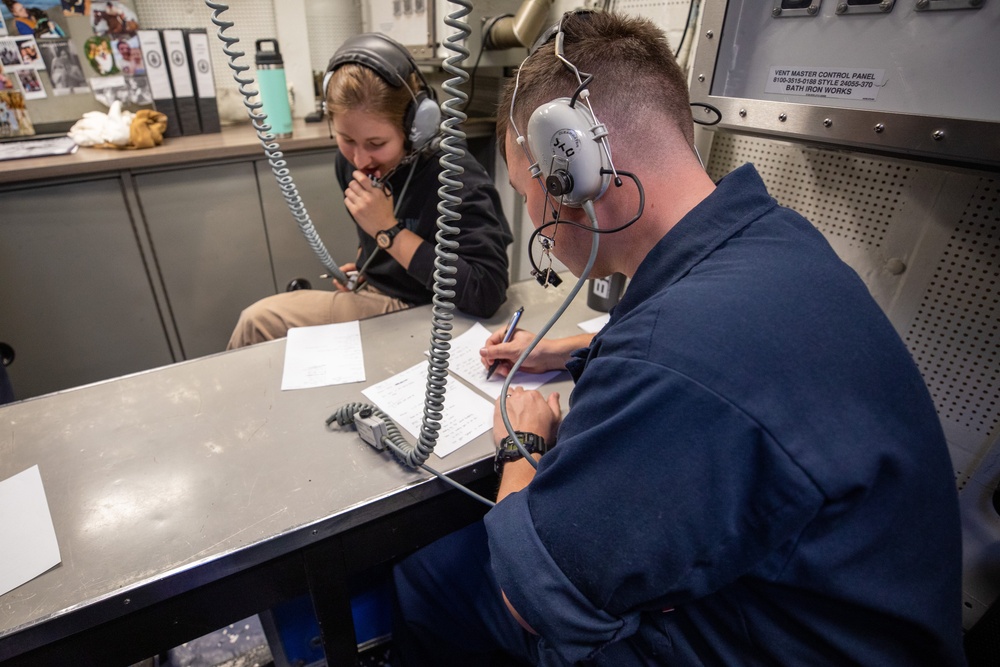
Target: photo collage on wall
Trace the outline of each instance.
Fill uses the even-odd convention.
[[[25,101],[63,95],[91,94],[106,107],[119,100],[126,110],[152,105],[152,97],[136,32],[140,27],[135,11],[124,2],[88,0],[0,0],[0,120],[0,138],[33,134]],[[41,76],[43,72],[48,74],[48,87]]]
[[[30,136],[34,134],[34,129],[29,116],[25,107],[24,95],[19,92],[13,92],[5,89],[0,91],[0,138],[5,137]],[[0,72],[0,81],[5,75]]]

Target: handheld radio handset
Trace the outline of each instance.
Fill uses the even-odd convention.
[[[342,275],[342,277],[332,273],[325,273],[320,276],[321,279],[328,279],[335,278],[349,291],[353,292],[358,289],[361,275],[365,267],[360,270],[349,271]],[[367,174],[372,187],[381,190],[385,188],[385,179],[379,177],[374,174]]]

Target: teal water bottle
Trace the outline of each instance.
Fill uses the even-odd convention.
[[[257,79],[263,111],[267,116],[267,122],[271,127],[271,132],[278,138],[292,137],[292,120],[283,62],[277,40],[273,39],[258,39],[256,43],[256,59]]]

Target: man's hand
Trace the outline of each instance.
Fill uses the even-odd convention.
[[[558,392],[554,392],[545,398],[537,391],[527,391],[520,387],[512,387],[506,401],[508,417],[514,431],[529,432],[542,437],[550,448],[554,445],[559,423],[561,419],[561,409]],[[519,491],[528,485],[535,475],[535,467],[522,458],[505,463],[496,499],[498,503],[510,494]],[[508,434],[500,409],[501,402],[499,399],[495,407],[493,435],[496,447]],[[542,457],[538,454],[531,454],[536,461]]]
[[[554,443],[561,417],[560,395],[555,391],[546,398],[536,390],[527,391],[520,387],[511,387],[506,400],[507,415],[512,426],[517,431],[530,432],[542,437],[550,445]],[[509,434],[502,419],[500,398],[495,405],[493,436],[496,446]]]
[[[554,370],[565,370],[565,365],[574,350],[588,346],[593,338],[593,334],[582,334],[558,339],[543,339],[536,345],[519,370],[529,373],[541,373]],[[494,360],[500,360],[496,372],[503,377],[508,376],[515,362],[535,338],[535,334],[518,328],[507,343],[501,343],[504,335],[504,329],[499,329],[490,335],[480,352],[482,364],[488,369]]]

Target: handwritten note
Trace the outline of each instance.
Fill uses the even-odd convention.
[[[359,321],[334,324],[293,328],[289,330],[286,344],[281,389],[286,390],[319,387],[365,381],[365,373]]]
[[[444,457],[491,429],[494,409],[493,404],[458,382],[450,379],[446,382],[445,404],[438,437],[434,451],[439,457]],[[365,389],[361,392],[388,415],[416,441],[422,422],[428,363],[424,362]]]
[[[449,370],[457,375],[480,391],[494,399],[499,398],[506,378],[496,373],[488,380],[486,378],[487,370],[482,364],[479,352],[491,333],[479,323],[475,323],[468,331],[452,340],[451,355],[449,359]],[[519,371],[512,380],[511,386],[520,386],[528,390],[537,389],[560,373],[560,371],[551,371],[539,374],[532,374]]]

